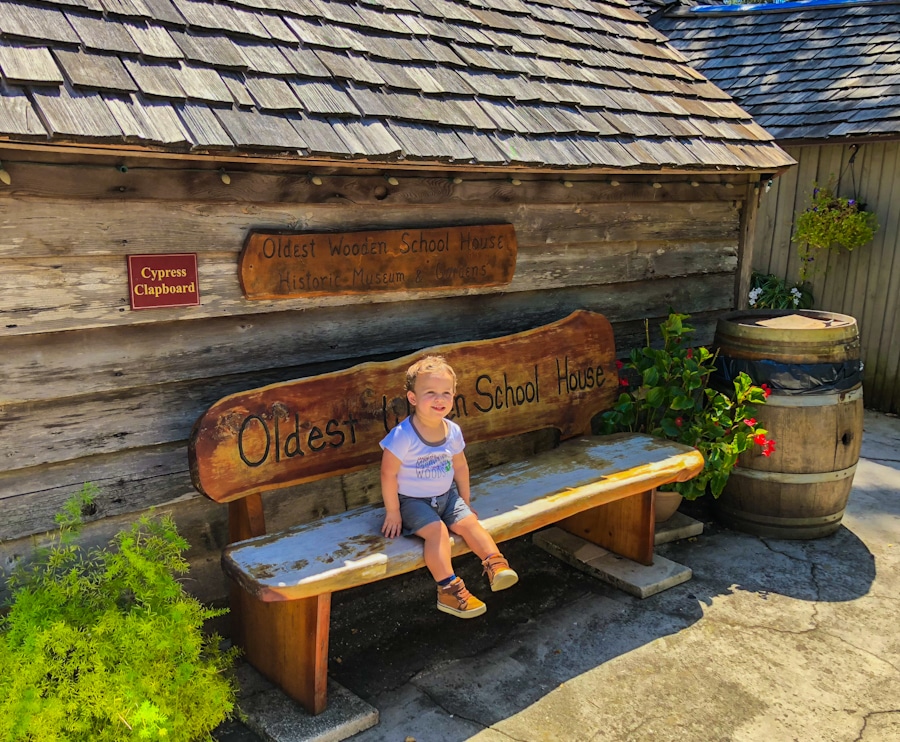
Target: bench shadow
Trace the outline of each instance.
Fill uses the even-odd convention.
[[[520,584],[503,593],[492,594],[480,574],[480,564],[472,554],[455,559],[455,566],[469,588],[490,605],[486,616],[465,622],[436,612],[433,582],[424,570],[334,595],[329,673],[337,681],[378,708],[380,697],[408,703],[409,689],[401,690],[412,679],[423,712],[433,702],[450,715],[446,740],[469,738],[464,725],[490,726],[534,704],[560,684],[657,639],[677,633],[697,622],[716,597],[747,591],[764,597],[774,594],[805,601],[830,602],[851,601],[868,593],[875,576],[875,561],[865,544],[844,526],[832,536],[810,542],[762,539],[718,526],[708,511],[690,502],[687,513],[704,522],[705,532],[698,538],[657,547],[657,553],[693,569],[693,580],[642,601],[615,589],[559,561],[533,544],[530,535],[504,543],[504,552],[522,577]],[[366,740],[381,740],[376,728],[360,736]],[[382,717],[386,727],[398,720]]]

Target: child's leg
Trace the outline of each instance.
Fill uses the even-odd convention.
[[[449,534],[447,527],[442,521],[436,521],[421,528],[415,533],[424,540],[424,557],[427,567],[437,583],[437,608],[442,611],[461,618],[470,618],[483,614],[487,608],[483,602],[470,594],[461,578],[455,576],[452,567]]]
[[[450,526],[452,532],[461,536],[472,551],[482,560],[499,553],[499,549],[490,533],[486,530],[475,515],[471,514]]]
[[[508,561],[503,557],[493,538],[483,526],[474,514],[472,514],[451,525],[450,530],[461,536],[469,547],[482,561],[484,572],[488,577],[492,591],[503,590],[517,583],[518,579],[517,573],[509,567]]]
[[[451,552],[449,534],[446,526],[443,522],[438,520],[427,525],[416,531],[416,535],[424,539],[424,558],[426,565],[436,582],[440,582],[450,577],[454,574],[451,562]]]

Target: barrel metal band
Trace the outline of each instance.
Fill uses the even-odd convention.
[[[778,482],[784,484],[808,484],[837,481],[853,477],[858,464],[854,464],[850,467],[842,470],[828,472],[808,473],[790,473],[774,471],[760,471],[743,467],[733,470],[732,475],[752,479]]]
[[[863,398],[863,389],[860,385],[846,392],[834,393],[825,393],[812,396],[784,395],[773,393],[766,399],[766,406],[781,407],[823,407],[851,403]]]

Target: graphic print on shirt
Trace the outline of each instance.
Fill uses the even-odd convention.
[[[446,475],[452,468],[452,464],[450,458],[444,453],[433,453],[421,456],[416,459],[415,464],[416,475],[418,479],[439,479]]]

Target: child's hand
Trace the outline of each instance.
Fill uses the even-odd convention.
[[[401,534],[402,520],[399,512],[387,512],[381,531],[386,538],[393,538]]]

